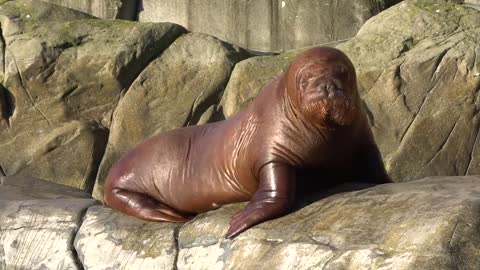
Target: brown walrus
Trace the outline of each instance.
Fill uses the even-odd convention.
[[[199,126],[185,127],[156,135],[137,146],[113,166],[106,181],[104,200],[106,204],[141,219],[157,221],[186,222],[195,214],[218,208],[222,205],[250,200],[246,207],[232,217],[226,237],[230,238],[259,223],[285,214],[290,210],[296,194],[296,187],[314,191],[329,182],[363,181],[374,183],[390,182],[371,132],[357,89],[355,70],[352,63],[344,53],[334,48],[319,47],[307,50],[299,55],[290,65],[288,69],[267,85],[248,107],[228,120]]]

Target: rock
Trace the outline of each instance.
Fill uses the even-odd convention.
[[[0,181],[0,269],[84,269],[78,262],[75,250],[73,246],[73,239],[80,225],[83,213],[88,207],[97,203],[87,194],[72,188],[28,177],[6,177]]]
[[[114,110],[122,94],[145,67],[186,30],[177,25],[165,23],[158,24],[94,19],[89,15],[48,3],[22,0],[7,2],[0,6],[0,21],[2,28],[2,63],[0,95],[0,148],[2,152],[0,163],[7,175],[16,174],[36,177],[59,183],[65,184],[91,192],[100,161],[105,149],[107,133]]]
[[[0,269],[212,269],[403,269],[478,269],[480,265],[477,259],[480,251],[479,219],[480,195],[480,176],[448,177],[433,177],[406,183],[386,184],[361,190],[345,192],[359,187],[346,185],[342,188],[319,194],[319,200],[287,215],[255,226],[232,240],[224,239],[230,217],[245,204],[233,204],[199,215],[191,221],[183,225],[165,222],[146,222],[99,205],[87,194],[72,188],[31,178],[10,176],[0,179]]]
[[[0,147],[0,165],[3,169],[6,175],[33,176],[53,182],[75,187],[88,192],[92,191],[99,165],[104,153],[108,137],[108,132],[104,129],[92,123],[77,121],[74,121],[53,127],[36,128],[22,132],[18,132],[14,137],[7,140],[2,140]]]
[[[119,104],[114,115],[107,149],[101,165],[94,191],[94,198],[103,199],[103,185],[112,164],[133,147],[155,133],[165,131],[184,126],[196,124],[207,109],[213,105],[218,104],[221,94],[230,76],[231,71],[236,63],[249,55],[243,51],[204,34],[192,33],[183,36],[176,40],[162,55],[151,63],[140,75],[127,92]]]
[[[84,13],[60,7],[51,4],[30,0],[20,0],[16,1],[0,1],[0,19],[1,27],[0,50],[0,79],[4,81],[6,62],[6,55],[7,51],[5,39],[5,36],[12,35],[32,28],[32,25],[36,25],[40,22],[58,22],[94,18],[91,16]]]
[[[41,0],[65,7],[81,11],[92,15],[100,18],[109,19],[114,19],[135,20],[137,15],[137,10],[138,0],[85,0],[81,1],[75,0]]]
[[[275,51],[298,48],[353,37],[363,23],[371,17],[400,0],[389,0],[371,1],[365,0],[343,1],[304,1],[296,0],[292,1],[278,0],[274,1],[266,0],[249,1],[245,0],[212,0],[207,2],[203,1],[172,0],[166,1],[140,0],[140,11],[138,15],[139,21],[158,22],[173,22],[181,25],[192,31],[206,33],[240,46],[254,50],[265,51]]]
[[[142,24],[133,22],[91,19],[93,20],[51,21],[50,18],[57,18],[57,13],[35,17],[40,12],[26,12],[25,10],[38,10],[33,4],[25,1],[26,7],[17,8],[20,2],[6,2],[0,11],[0,20],[6,45],[4,86],[15,99],[15,112],[11,120],[11,127],[36,122],[43,125],[48,125],[73,119],[87,119],[96,121],[109,128],[112,112],[118,101],[122,90],[127,89],[139,73],[181,34],[185,32],[184,28],[171,24]],[[14,12],[20,13],[14,16]]]
[[[136,269],[148,270],[149,269],[176,269],[175,266],[177,254],[176,241],[179,225],[174,223],[164,222],[149,222],[130,217],[111,209],[100,206],[93,206],[88,209],[83,222],[75,238],[74,244],[79,256],[79,260],[86,269]]]
[[[263,223],[243,233],[232,241],[224,239],[230,217],[241,205],[228,206],[199,216],[181,228],[178,243],[180,248],[177,269],[353,269],[478,269],[480,265],[477,259],[480,248],[480,236],[477,229],[479,225],[480,189],[480,177],[437,177],[407,183],[387,184],[359,191],[337,194],[323,199],[284,217]]]
[[[373,131],[385,161],[387,170],[395,181],[407,181],[431,175],[451,175],[480,174],[480,90],[480,57],[480,11],[456,4],[429,4],[404,1],[373,18],[364,25],[355,38],[338,46],[350,56],[357,69],[361,94],[368,108]]]
[[[476,5],[480,5],[480,0],[465,0],[464,3],[467,4]]]
[[[291,51],[275,56],[259,56],[250,58],[240,62],[236,65],[229,80],[220,104],[223,110],[225,116],[227,119],[247,106],[261,90],[267,84],[282,72],[285,71],[290,63],[303,49]]]

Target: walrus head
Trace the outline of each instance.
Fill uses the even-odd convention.
[[[357,113],[359,100],[354,66],[345,54],[338,49],[326,47],[318,47],[306,51],[300,54],[290,65],[287,72],[287,92],[290,98],[294,100],[294,104],[299,108],[302,114],[315,123],[323,125],[339,125],[343,126],[351,124]]]

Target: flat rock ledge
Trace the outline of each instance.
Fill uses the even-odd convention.
[[[459,177],[432,177],[406,183],[387,184],[356,191],[338,193],[325,197],[286,216],[256,226],[232,240],[224,239],[230,217],[245,204],[234,204],[198,216],[193,220],[185,224],[145,222],[128,216],[101,205],[87,194],[72,188],[32,178],[18,177],[7,177],[0,180],[0,269],[356,269],[480,269],[480,235],[478,230],[480,207],[480,176]]]

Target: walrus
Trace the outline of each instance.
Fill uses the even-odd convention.
[[[227,120],[196,126],[185,127],[155,135],[134,148],[112,166],[105,183],[104,203],[140,219],[155,221],[186,222],[196,214],[218,208],[223,205],[245,201],[249,201],[246,207],[232,217],[225,238],[231,238],[259,223],[284,215],[290,211],[296,196],[303,196],[304,192],[314,192],[323,187],[325,183],[339,183],[351,181],[360,181],[378,184],[390,182],[374,139],[358,92],[354,66],[347,56],[337,48],[319,47],[306,50],[293,60],[286,71],[265,86],[249,106]]]

